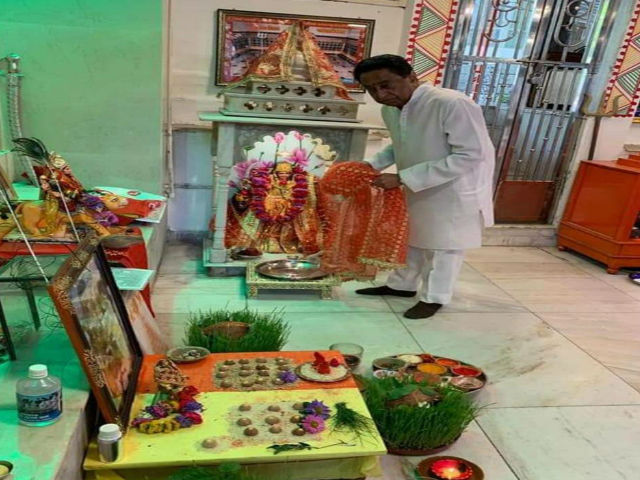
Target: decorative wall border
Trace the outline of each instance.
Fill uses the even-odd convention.
[[[604,104],[606,113],[613,113],[613,101],[616,97],[620,97],[618,101],[618,112],[613,116],[620,117],[633,117],[640,99],[640,0],[636,0],[635,7],[621,47],[617,56],[612,75],[605,91]]]
[[[420,81],[436,85],[441,84],[447,59],[451,46],[453,29],[459,2],[458,0],[417,0],[415,7],[409,34],[406,56],[407,60],[411,63]]]

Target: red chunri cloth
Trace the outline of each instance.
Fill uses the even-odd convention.
[[[401,188],[386,190],[370,185],[379,174],[369,164],[356,162],[334,163],[319,182],[323,198],[323,209],[325,220],[325,241],[321,264],[322,270],[348,278],[374,278],[379,268],[386,269],[398,268],[404,265],[406,257],[408,233],[408,217],[405,196]]]

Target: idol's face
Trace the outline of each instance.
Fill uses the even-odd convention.
[[[413,71],[408,77],[403,77],[387,69],[380,69],[371,71],[364,73],[360,76],[360,82],[369,94],[373,97],[375,101],[381,104],[401,108],[409,101],[414,91],[419,85],[417,77]]]

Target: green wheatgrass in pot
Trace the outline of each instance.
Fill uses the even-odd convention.
[[[388,447],[397,449],[416,450],[423,450],[439,448],[453,443],[462,433],[473,419],[477,417],[481,407],[477,406],[469,396],[450,386],[431,386],[408,378],[402,381],[392,378],[368,379],[364,395],[366,403],[380,433]],[[390,406],[389,402],[396,400],[399,392],[409,391],[412,387],[429,392],[436,391],[439,399],[429,406],[405,405]]]
[[[262,313],[246,309],[237,311],[223,309],[219,310],[191,314],[186,331],[185,343],[190,346],[200,346],[206,348],[213,353],[246,352],[257,352],[278,351],[282,349],[286,343],[290,333],[290,327],[283,319],[284,312],[280,310],[275,310],[269,313]],[[202,329],[215,324],[229,321],[246,323],[250,326],[247,334],[240,338],[231,338],[227,336],[218,334],[204,334]]]

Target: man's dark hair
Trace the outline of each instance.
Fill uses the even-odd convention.
[[[362,74],[372,71],[386,69],[404,78],[408,77],[413,72],[413,68],[405,58],[397,55],[384,54],[367,58],[358,63],[355,67],[354,72],[355,79],[359,82]]]

